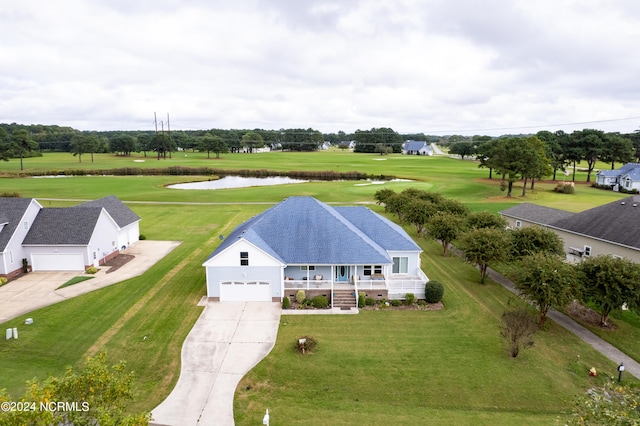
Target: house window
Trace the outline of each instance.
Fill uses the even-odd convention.
[[[249,256],[248,252],[240,252],[240,265],[243,266],[248,266],[249,264]]]
[[[521,221],[517,220],[515,222],[515,227],[517,228],[521,228]]]
[[[93,258],[95,261],[96,257],[96,253],[94,250],[93,254]]]
[[[8,250],[9,264],[13,264],[14,262],[13,256],[13,252],[10,250],[9,252]]]
[[[585,244],[584,249],[584,256],[590,256],[591,254],[592,248],[590,246],[586,246]]]
[[[398,273],[402,274],[406,274],[408,271],[408,257],[393,257],[393,266],[392,273],[398,274]]]
[[[304,265],[299,268],[303,271],[307,271],[307,270],[311,271],[315,271],[315,266],[313,265],[308,265],[310,266]]]
[[[29,229],[29,225],[27,221],[25,221],[24,223],[23,221],[23,226],[25,230],[28,230]]]
[[[363,275],[366,276],[370,276],[373,274],[382,274],[382,266],[380,265],[364,265],[363,268]]]

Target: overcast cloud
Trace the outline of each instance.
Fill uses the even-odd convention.
[[[152,129],[154,111],[162,121],[169,112],[172,130],[223,128],[313,128],[327,133],[388,126],[401,133],[422,132],[429,134],[493,134],[597,128],[608,131],[630,132],[640,128],[640,3],[636,0],[334,0],[244,0],[233,1],[182,0],[162,1],[140,0],[23,0],[4,3],[0,9],[0,123],[57,124],[83,130]]]

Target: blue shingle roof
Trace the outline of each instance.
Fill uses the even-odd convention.
[[[241,224],[231,233],[208,258],[212,258],[240,239],[245,239],[263,250],[275,258],[286,264],[390,264],[392,261],[386,250],[421,250],[401,228],[368,209],[363,207],[349,208],[333,208],[311,197],[290,197],[273,207]]]

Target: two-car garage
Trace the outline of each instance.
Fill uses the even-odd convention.
[[[85,267],[83,257],[83,255],[79,253],[31,253],[31,265],[33,271],[84,271]]]
[[[270,282],[266,281],[220,281],[220,301],[263,301],[270,302],[272,299]]]

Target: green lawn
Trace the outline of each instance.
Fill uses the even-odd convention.
[[[439,244],[420,240],[425,250],[423,268],[430,277],[446,283],[445,310],[437,312],[364,312],[358,316],[284,317],[275,349],[246,379],[235,400],[238,424],[259,423],[267,406],[273,414],[271,424],[422,423],[431,418],[434,423],[476,424],[551,423],[561,410],[564,399],[582,391],[592,383],[585,371],[592,366],[614,375],[615,366],[567,332],[553,325],[536,337],[537,345],[514,360],[508,358],[498,334],[499,317],[510,294],[496,284],[477,285],[477,271],[455,257],[441,258]],[[105,349],[112,360],[125,359],[137,375],[137,397],[130,408],[152,410],[170,391],[179,376],[181,344],[202,310],[195,304],[205,293],[203,261],[219,243],[218,234],[227,235],[235,226],[269,206],[241,204],[247,202],[277,202],[290,195],[312,195],[327,203],[371,202],[380,185],[359,186],[359,182],[314,182],[276,187],[213,191],[165,190],[164,185],[194,179],[174,176],[142,177],[89,176],[65,178],[0,178],[2,192],[19,192],[22,196],[39,198],[44,207],[70,205],[77,202],[46,199],[86,200],[114,194],[125,201],[153,202],[128,204],[142,218],[141,231],[148,239],[184,241],[178,248],[140,277],[51,306],[10,321],[2,326],[20,328],[20,340],[0,343],[0,384],[15,396],[22,395],[26,379],[62,374],[66,365],[78,365],[86,356]],[[328,152],[306,153],[227,154],[223,160],[208,160],[198,153],[165,161],[133,162],[133,158],[97,155],[93,166],[86,155],[81,167],[107,168],[178,163],[192,167],[207,165],[228,169],[255,168],[282,170],[331,170],[386,174],[416,180],[384,184],[398,191],[413,185],[462,200],[473,208],[499,211],[523,200],[578,211],[614,200],[623,196],[581,185],[574,197],[551,192],[552,184],[536,184],[537,191],[507,199],[499,189],[499,179],[487,180],[488,171],[477,168],[474,162],[443,158],[389,156]],[[42,158],[25,159],[25,168],[47,170],[78,167],[77,158],[67,154],[46,154]],[[300,358],[290,351],[294,337],[309,333],[321,342],[317,354]],[[16,173],[16,161],[0,162],[0,172]],[[33,326],[22,325],[26,316],[35,318]]]

